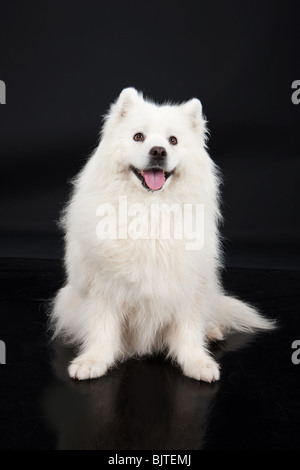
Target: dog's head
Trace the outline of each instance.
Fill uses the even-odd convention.
[[[108,153],[115,159],[119,169],[125,177],[129,179],[142,190],[153,191],[165,190],[171,183],[175,174],[177,178],[199,150],[205,146],[205,121],[202,115],[202,107],[200,101],[195,98],[185,103],[178,105],[168,104],[158,105],[150,101],[145,100],[142,95],[133,88],[126,88],[121,93],[116,102],[112,105],[106,118],[102,133],[103,144],[108,148]]]

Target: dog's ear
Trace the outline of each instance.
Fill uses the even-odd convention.
[[[198,128],[200,127],[203,128],[204,120],[202,112],[202,106],[201,101],[196,98],[194,98],[183,104],[183,108],[185,112],[189,117],[193,127]]]
[[[114,107],[114,111],[117,112],[120,117],[124,117],[127,113],[131,106],[139,100],[140,100],[142,96],[138,92],[135,88],[131,87],[130,87],[123,89],[119,96],[119,97],[116,102]]]
[[[143,95],[134,88],[132,86],[127,88],[123,89],[116,101],[112,103],[107,113],[103,115],[104,121],[101,131],[101,136],[103,137],[105,130],[113,129],[116,124],[120,122],[127,114],[131,107],[138,102],[143,101]]]

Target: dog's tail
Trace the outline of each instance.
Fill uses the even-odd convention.
[[[235,330],[247,332],[257,330],[264,330],[276,328],[276,322],[265,318],[252,306],[233,297],[225,295],[219,295],[217,299],[216,311],[218,320],[228,330]]]

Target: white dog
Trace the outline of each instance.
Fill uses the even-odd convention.
[[[273,324],[262,317],[250,306],[224,293],[219,281],[220,257],[218,223],[220,216],[218,204],[218,179],[216,167],[208,155],[205,146],[206,129],[200,101],[195,98],[180,105],[158,105],[146,100],[132,87],[123,90],[105,118],[100,144],[75,181],[73,194],[63,216],[66,246],[65,262],[68,282],[57,294],[52,313],[56,334],[61,334],[81,347],[79,354],[69,366],[70,377],[81,379],[101,377],[116,362],[133,355],[139,356],[163,350],[180,365],[184,374],[195,379],[211,382],[219,379],[219,367],[207,350],[208,340],[221,340],[228,329],[247,330],[271,328]],[[205,209],[201,227],[203,241],[194,250],[190,244],[193,221],[181,236],[162,236],[160,224],[171,214],[166,210],[171,207],[175,214],[186,205],[195,208],[198,204]],[[168,227],[177,231],[180,218],[174,218]],[[98,217],[104,215],[104,207],[108,214],[105,220]],[[108,227],[105,238],[104,224]],[[148,215],[154,213],[150,223]]]

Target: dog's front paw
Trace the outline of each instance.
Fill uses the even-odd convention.
[[[214,360],[209,357],[205,357],[197,360],[190,361],[183,366],[183,372],[186,376],[197,380],[201,380],[210,383],[219,380],[220,376],[219,366]]]
[[[80,356],[73,360],[69,366],[68,371],[71,378],[79,380],[83,380],[92,379],[100,377],[105,374],[107,370],[107,366],[103,362],[84,357],[85,356]]]

